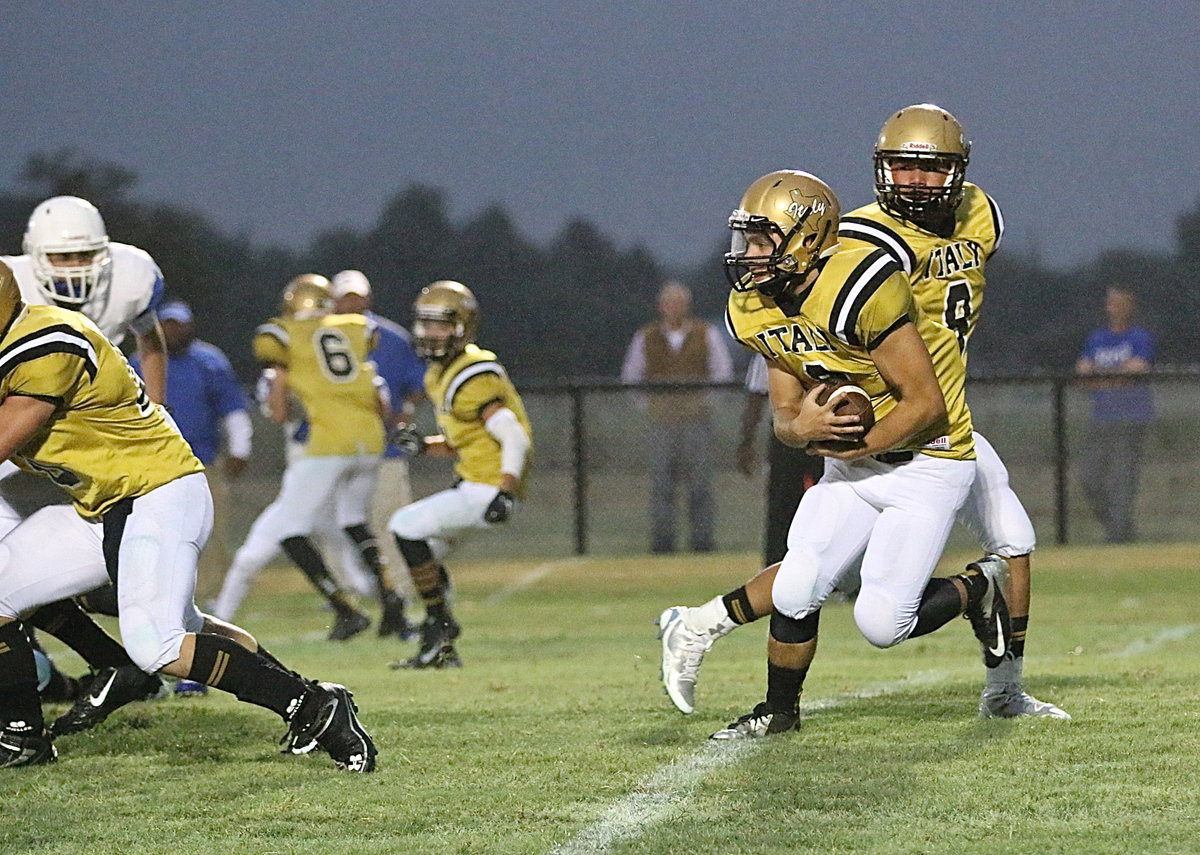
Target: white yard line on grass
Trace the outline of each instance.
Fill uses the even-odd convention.
[[[654,772],[642,781],[633,792],[612,805],[603,816],[570,841],[552,850],[550,855],[600,855],[608,851],[614,843],[637,837],[646,829],[678,811],[690,798],[695,789],[710,773],[752,755],[769,741],[760,739],[725,742],[707,742],[697,750]],[[836,708],[850,701],[885,696],[916,686],[935,684],[970,673],[965,668],[956,671],[922,672],[905,679],[866,687],[858,691],[816,700],[802,707],[801,713]],[[1182,640],[1200,631],[1200,624],[1170,627],[1147,639],[1139,639],[1104,656],[1120,658],[1148,653],[1165,644]]]
[[[580,557],[576,557],[540,564],[507,585],[484,598],[481,603],[489,606],[502,603],[521,591],[535,584],[551,574],[560,570],[569,568],[584,563],[587,559]]]
[[[595,855],[606,852],[616,842],[638,836],[648,827],[666,818],[685,804],[698,784],[712,772],[742,759],[761,749],[768,740],[736,740],[727,742],[706,742],[697,750],[656,771],[643,780],[633,792],[610,807],[603,816],[570,841],[552,850],[551,855]],[[802,713],[835,708],[850,701],[887,695],[916,686],[933,684],[967,673],[966,668],[956,672],[923,672],[903,680],[869,686],[861,690],[814,701],[802,707]]]

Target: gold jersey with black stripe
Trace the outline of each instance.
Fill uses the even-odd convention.
[[[205,469],[164,410],[149,400],[142,383],[124,357],[83,313],[51,306],[24,306],[0,337],[0,400],[17,394],[55,403],[54,416],[11,458],[20,468],[45,476],[69,493],[80,515],[95,519],[120,500],[139,496],[186,475]]]
[[[384,425],[379,411],[376,371],[368,356],[377,335],[373,321],[360,314],[336,314],[304,319],[275,318],[257,328],[253,344],[255,357],[260,363],[287,367],[290,388],[304,408],[309,425],[309,434],[304,453],[308,456],[346,456],[360,454],[381,454],[384,447]]]
[[[530,453],[526,455],[525,470],[520,476],[517,495],[524,495],[527,474],[532,456],[532,429],[521,397],[494,353],[471,343],[448,364],[431,363],[427,369],[424,380],[427,395],[434,406],[439,428],[458,456],[455,471],[464,480],[501,486],[501,445],[486,429],[481,413],[493,402],[498,402],[512,411],[530,439]]]
[[[965,356],[970,338],[978,321],[984,298],[986,263],[999,247],[1004,231],[1003,217],[996,202],[976,185],[965,182],[963,200],[957,210],[952,233],[944,237],[891,215],[875,202],[844,215],[839,226],[839,241],[843,247],[875,246],[891,254],[909,275],[918,306],[936,323],[953,331]]]
[[[932,322],[917,308],[907,275],[891,254],[871,246],[850,249],[841,249],[829,258],[815,283],[802,294],[771,299],[754,290],[730,292],[726,320],[730,333],[741,342],[799,378],[806,388],[826,379],[843,379],[861,387],[870,397],[877,420],[894,410],[897,400],[872,359],[870,352],[904,324],[913,323],[930,351],[935,372],[947,406],[947,416],[898,447],[951,459],[974,459],[971,416],[964,395],[965,367],[953,332]]]

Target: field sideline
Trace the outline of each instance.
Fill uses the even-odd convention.
[[[805,724],[801,732],[747,744],[708,744],[706,735],[750,708],[763,693],[765,624],[738,631],[710,653],[698,687],[696,715],[676,714],[660,689],[653,620],[666,604],[701,602],[751,574],[756,558],[747,554],[569,559],[460,565],[457,572],[463,670],[400,673],[385,667],[412,647],[365,636],[340,645],[323,641],[325,620],[298,573],[278,568],[265,574],[239,620],[287,663],[316,678],[348,683],[380,748],[379,773],[363,777],[337,772],[326,756],[280,756],[274,743],[284,730],[273,715],[222,696],[134,704],[93,732],[62,739],[56,765],[1,772],[3,853],[259,853],[837,853],[1195,853],[1200,835],[1200,741],[1195,691],[1200,672],[1195,545],[1040,549],[1036,561],[1026,680],[1030,691],[1071,711],[1074,721],[983,722],[974,717],[982,671],[965,621],[889,651],[875,651],[856,633],[848,605],[829,605],[822,624],[821,647],[804,695]],[[78,659],[56,655],[69,673],[79,670]],[[945,571],[973,556],[958,553],[944,563]]]

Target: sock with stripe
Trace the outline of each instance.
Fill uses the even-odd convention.
[[[286,719],[296,703],[306,694],[307,682],[297,674],[283,670],[256,653],[252,653],[231,639],[211,634],[201,633],[196,635],[192,666],[186,678],[233,694],[240,700],[270,709]]]

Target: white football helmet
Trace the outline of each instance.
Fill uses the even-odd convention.
[[[94,297],[107,289],[111,278],[111,260],[105,224],[99,212],[89,201],[73,196],[57,196],[44,201],[37,206],[29,219],[23,242],[24,252],[30,257],[39,286],[54,303],[62,307],[79,310]],[[70,253],[71,258],[50,258]]]

